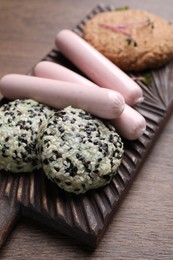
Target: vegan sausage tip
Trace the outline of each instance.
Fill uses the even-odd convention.
[[[137,139],[142,136],[146,128],[146,121],[144,117],[134,109],[131,107],[127,105],[126,105],[124,110],[120,117],[116,119],[111,120],[111,124],[114,125],[114,126],[119,134],[129,140],[133,140]]]

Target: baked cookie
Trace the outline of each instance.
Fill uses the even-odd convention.
[[[48,116],[52,113],[52,110],[48,107],[37,102],[32,100],[18,100],[13,101],[3,104],[0,108],[0,169],[13,172],[32,172],[33,170],[41,168],[42,165],[38,159],[36,148],[37,135],[41,125],[46,125]]]
[[[84,39],[124,71],[140,71],[148,69],[155,69],[165,64],[173,58],[173,25],[167,21],[155,15],[143,10],[128,10],[104,12],[96,15],[85,24],[83,34]]]
[[[86,192],[88,190],[100,187],[109,183],[116,172],[119,165],[120,165],[123,152],[123,144],[120,137],[116,132],[113,126],[104,124],[101,120],[82,110],[70,107],[64,109],[53,113],[49,118],[48,125],[42,128],[39,136],[38,149],[41,159],[44,171],[48,178],[57,184],[61,188],[69,192],[72,192],[77,194]]]

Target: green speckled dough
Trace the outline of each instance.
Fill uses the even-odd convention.
[[[109,183],[116,172],[119,165],[120,165],[123,152],[123,144],[119,136],[111,125],[106,125],[99,119],[80,109],[76,109],[68,106],[67,108],[53,113],[49,118],[47,127],[42,127],[40,135],[40,139],[38,143],[38,149],[41,156],[44,171],[48,178],[57,184],[61,188],[69,192],[72,192],[77,194],[86,192],[87,190],[97,188]]]
[[[38,158],[36,147],[37,136],[40,125],[47,125],[47,117],[52,113],[51,109],[35,101],[31,100],[16,100],[5,104],[0,107],[0,169],[13,172],[31,172],[36,169],[41,168],[41,164]]]

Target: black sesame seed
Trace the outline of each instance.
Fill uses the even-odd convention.
[[[74,117],[70,122],[72,124],[74,124],[76,120]]]
[[[59,126],[58,129],[62,134],[64,132],[64,128],[61,126]]]
[[[61,156],[63,155],[56,150],[52,150],[52,152],[56,157],[56,159],[63,157]]]
[[[66,115],[66,112],[64,111],[59,111],[59,116],[64,115]]]
[[[112,142],[113,140],[113,135],[111,133],[109,137],[109,142]]]
[[[79,160],[82,156],[78,153],[76,155],[77,160],[78,158]]]
[[[76,112],[75,111],[71,111],[72,114],[76,114]]]
[[[59,183],[62,181],[58,178],[55,178],[55,180],[58,184]]]
[[[53,162],[54,160],[53,156],[52,155],[49,159],[50,162]]]
[[[4,148],[7,149],[9,149],[9,145],[8,144],[4,144]]]
[[[60,170],[60,168],[58,167],[54,167],[54,168],[58,173]]]
[[[71,183],[70,181],[66,181],[65,183],[68,187],[69,185],[70,187]]]
[[[107,181],[109,181],[111,179],[111,175],[107,174],[108,175],[103,175],[102,178]]]
[[[49,164],[49,160],[47,158],[43,160],[43,164],[48,165]]]
[[[89,129],[86,130],[87,135],[91,135],[91,130]]]

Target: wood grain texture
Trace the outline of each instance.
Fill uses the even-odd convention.
[[[93,252],[80,250],[78,243],[69,238],[28,219],[24,219],[16,228],[1,251],[0,256],[1,259],[73,259],[77,257],[80,259],[86,258],[93,259],[172,259],[173,255],[172,243],[173,239],[172,227],[173,221],[173,176],[172,174],[173,164],[172,160],[173,122],[172,116],[153,149],[120,208],[108,229],[98,248]],[[43,7],[42,1],[35,0],[33,6],[26,1],[14,1],[6,1],[0,1],[1,21],[0,58],[1,76],[5,73],[14,72],[26,73],[45,53],[49,51],[53,44],[53,38],[56,32],[61,29],[66,27],[71,28],[87,13],[99,2],[93,1],[82,2],[76,0],[72,5],[70,1],[47,1]],[[170,1],[164,1],[164,3],[159,3],[153,0],[141,2],[137,1],[128,1],[130,6],[144,8],[166,17],[172,20],[172,11],[170,7]],[[126,1],[117,1],[116,4],[121,6],[128,3]],[[115,1],[107,1],[106,3],[115,4]]]
[[[0,197],[0,248],[3,246],[4,242],[11,231],[13,227],[16,223],[18,218],[19,218],[20,214],[19,213],[20,209],[18,205],[14,206],[10,205],[9,201],[8,200],[4,198],[2,200]]]

